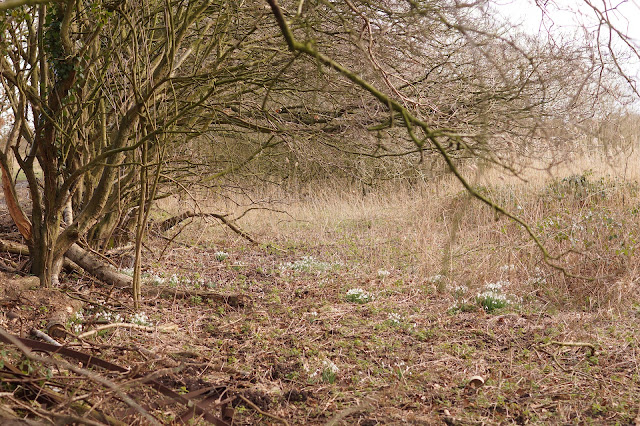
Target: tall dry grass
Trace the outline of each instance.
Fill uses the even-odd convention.
[[[591,153],[549,168],[543,161],[515,177],[494,168],[467,167],[465,173],[476,187],[491,199],[529,224],[553,259],[546,263],[541,250],[519,225],[470,197],[452,176],[413,184],[391,182],[381,185],[364,195],[360,186],[342,182],[325,182],[302,187],[294,194],[277,189],[255,195],[253,199],[270,200],[243,215],[238,223],[261,242],[272,243],[296,256],[310,254],[328,261],[337,261],[351,265],[363,275],[375,276],[377,270],[393,270],[417,286],[451,295],[455,288],[467,287],[472,295],[487,283],[501,281],[509,286],[508,291],[521,297],[525,303],[557,309],[580,307],[588,309],[624,307],[636,300],[640,233],[638,181],[640,170],[637,154],[616,159]],[[240,238],[218,223],[199,221],[189,238],[223,247]],[[199,200],[199,209],[241,215],[247,207],[223,198]],[[164,204],[169,210],[184,209],[184,205]]]

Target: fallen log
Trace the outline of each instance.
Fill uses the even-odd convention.
[[[90,252],[84,249],[77,244],[73,244],[67,252],[65,256],[76,264],[92,276],[108,284],[120,289],[131,288],[133,279],[129,276],[118,272],[117,269],[101,260]]]
[[[27,246],[23,244],[11,241],[0,239],[0,251],[8,252],[8,253],[24,255],[29,255],[29,251]]]
[[[77,244],[73,244],[65,255],[64,268],[74,270],[83,270],[92,276],[105,283],[120,289],[130,288],[132,284],[132,278],[119,272],[112,266],[99,259],[90,252],[84,249]],[[29,255],[28,247],[24,244],[0,239],[0,251],[4,251],[15,254]]]

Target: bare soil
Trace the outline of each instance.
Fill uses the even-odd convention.
[[[29,336],[32,329],[45,330],[54,310],[79,301],[64,320],[68,334],[58,338],[65,347],[106,360],[128,370],[123,373],[92,366],[65,355],[42,360],[28,359],[13,345],[1,344],[0,418],[26,418],[42,422],[89,424],[211,423],[176,399],[159,393],[157,383],[198,402],[223,421],[239,425],[268,424],[640,424],[639,318],[635,206],[639,205],[636,191],[621,202],[616,194],[603,198],[552,198],[527,204],[517,193],[515,201],[531,214],[530,223],[539,224],[546,242],[555,249],[589,240],[591,251],[568,258],[567,268],[600,274],[597,280],[576,279],[544,264],[530,239],[508,221],[464,202],[455,194],[429,199],[429,206],[392,201],[342,205],[319,202],[308,220],[275,219],[271,222],[248,216],[243,226],[263,244],[254,245],[214,221],[200,218],[168,233],[176,239],[151,238],[145,252],[145,288],[149,290],[139,311],[134,311],[131,296],[76,273],[63,277],[63,288],[48,292],[13,282],[11,275],[2,279],[0,325],[14,335]],[[477,296],[491,286],[514,298],[493,308]],[[126,252],[111,260],[118,266],[129,263]],[[2,258],[19,265],[21,258],[3,253]],[[86,369],[81,371],[59,362],[61,358]]]
[[[636,419],[639,401],[637,308],[624,312],[529,312],[525,309],[489,314],[479,308],[452,312],[451,303],[436,287],[393,270],[384,278],[360,272],[357,264],[341,264],[334,259],[345,247],[308,247],[284,254],[269,248],[249,247],[239,240],[227,248],[230,257],[220,261],[215,249],[177,247],[169,250],[160,270],[150,265],[149,274],[162,275],[177,288],[199,288],[246,295],[250,303],[240,307],[198,299],[158,298],[144,301],[143,310],[152,326],[176,325],[175,331],[167,332],[117,328],[94,335],[81,344],[69,335],[64,343],[144,374],[158,373],[156,378],[167,386],[184,393],[213,387],[233,399],[233,424],[277,424],[280,418],[291,424],[490,424],[563,423],[630,424]],[[69,325],[74,334],[95,327],[96,320],[107,311],[130,319],[134,314],[128,294],[108,291],[82,277],[68,277],[66,292],[85,301],[83,320]],[[2,318],[2,326],[16,334],[44,326],[50,307],[68,300],[49,291],[47,300],[32,290],[8,297],[14,287],[5,285],[4,311],[20,319]],[[117,396],[87,379],[77,377],[71,382],[58,378],[70,393],[83,391],[83,399],[107,414],[131,424],[146,422],[134,413],[123,419],[124,406]],[[113,378],[161,422],[172,423],[180,413],[180,407],[151,408],[160,396],[125,378]],[[21,397],[8,385],[3,385],[11,397],[2,396],[1,402],[22,416],[30,413],[17,403]],[[361,288],[375,296],[365,303],[352,303],[344,296],[351,288]],[[9,354],[5,345],[4,357],[19,365],[20,354]],[[65,411],[64,407],[41,405],[47,411]],[[314,259],[303,265],[299,253]],[[472,381],[473,376],[480,376],[484,382]]]

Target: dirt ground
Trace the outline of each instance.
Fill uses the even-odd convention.
[[[212,424],[179,396],[196,401],[214,417],[236,425],[271,424],[457,424],[640,424],[639,320],[635,245],[637,221],[626,212],[638,204],[636,198],[608,206],[578,204],[583,235],[595,235],[608,244],[573,266],[579,271],[612,268],[598,282],[571,280],[543,263],[526,235],[517,234],[508,222],[462,204],[459,196],[429,201],[440,210],[412,205],[346,202],[346,208],[322,203],[307,220],[245,220],[244,225],[260,244],[253,245],[214,221],[198,219],[147,243],[144,255],[145,294],[140,311],[135,311],[129,292],[111,289],[77,272],[63,276],[63,287],[53,291],[39,290],[31,278],[17,280],[8,272],[0,282],[0,326],[12,334],[33,338],[32,329],[47,331],[51,323],[63,324],[67,332],[55,337],[64,347],[115,364],[99,367],[70,353],[43,358],[41,350],[26,356],[14,345],[0,343],[0,419],[29,419],[40,424]],[[528,219],[550,230],[548,241],[568,244],[558,219],[550,225],[549,202],[527,205],[515,200],[540,216]],[[439,219],[461,205],[466,216],[453,245],[449,222]],[[24,265],[24,257],[2,253],[5,264]],[[110,258],[116,267],[129,266],[130,253]],[[448,275],[439,273],[443,255],[450,268]],[[629,240],[612,239],[624,228]]]
[[[233,424],[399,424],[495,424],[510,423],[631,424],[637,416],[640,391],[638,376],[638,308],[627,312],[560,312],[553,314],[510,309],[491,314],[472,306],[461,310],[451,309],[451,302],[429,282],[417,282],[397,271],[381,271],[374,276],[359,272],[357,265],[337,262],[342,247],[307,247],[294,250],[308,257],[283,254],[274,249],[247,246],[239,240],[224,253],[216,249],[173,247],[166,254],[161,268],[148,267],[149,285],[161,283],[180,289],[204,289],[226,294],[243,293],[249,301],[243,306],[232,306],[196,295],[185,299],[168,296],[144,301],[143,314],[133,312],[128,294],[110,291],[84,277],[68,276],[64,292],[75,299],[90,300],[67,324],[72,333],[79,334],[119,314],[121,322],[135,322],[150,326],[149,331],[120,327],[103,331],[80,343],[70,335],[62,340],[76,350],[87,352],[143,374],[155,373],[158,380],[182,394],[212,387],[233,398]],[[28,334],[28,330],[45,326],[52,303],[33,290],[17,294],[4,284],[2,326],[14,334]],[[121,419],[125,407],[119,397],[88,379],[57,371],[67,393],[78,394],[89,404],[127,423],[146,422],[136,414]],[[159,396],[124,377],[111,378],[149,408]],[[23,416],[30,413],[16,402],[28,403],[5,382],[1,402]],[[158,421],[170,423],[181,413],[175,405],[149,411]],[[26,360],[5,346],[2,356],[18,365]],[[372,298],[354,301],[347,296],[349,289],[361,289]],[[66,408],[41,402],[40,406],[43,411],[64,412]],[[45,366],[38,366],[29,374],[46,378]]]

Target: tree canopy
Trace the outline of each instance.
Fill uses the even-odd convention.
[[[287,1],[279,5],[275,0],[232,2],[222,0],[62,1],[6,0],[0,3],[0,65],[6,141],[1,156],[5,196],[11,203],[11,214],[28,244],[33,270],[45,287],[56,281],[62,260],[77,241],[98,250],[136,239],[138,254],[153,200],[194,187],[214,188],[226,179],[238,187],[260,181],[282,181],[293,167],[301,167],[310,176],[356,176],[362,180],[414,176],[438,164],[455,173],[468,190],[488,204],[494,203],[475,191],[456,167],[462,160],[486,161],[518,174],[517,158],[536,157],[553,145],[585,135],[610,114],[624,115],[624,107],[637,88],[620,64],[625,55],[638,56],[633,42],[608,19],[605,11],[587,3],[601,19],[599,27],[577,38],[533,36],[496,17],[493,2],[423,1]],[[17,199],[14,179],[17,169],[27,178],[30,196],[29,206]],[[528,228],[525,223],[497,205],[498,209]]]

